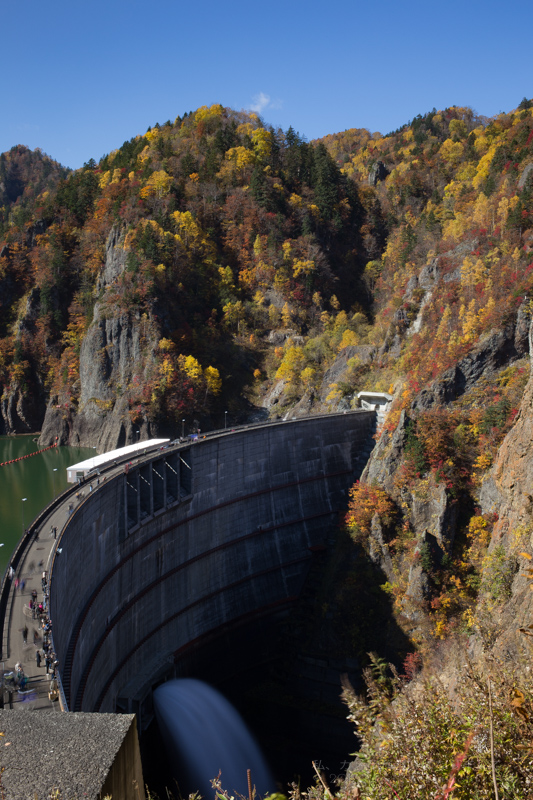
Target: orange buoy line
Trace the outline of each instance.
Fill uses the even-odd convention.
[[[54,444],[40,450],[34,452],[9,461],[4,462],[0,462],[0,467],[15,463],[20,461],[24,459],[44,452],[50,449],[52,449],[58,446],[57,440]]]

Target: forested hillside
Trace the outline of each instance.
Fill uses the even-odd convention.
[[[366,707],[346,688],[346,695],[372,769],[358,773],[343,792],[351,797],[449,797],[492,797],[491,751],[476,737],[498,715],[497,767],[508,798],[526,798],[533,776],[520,748],[524,736],[531,743],[533,687],[528,676],[527,626],[533,621],[528,580],[518,570],[533,552],[530,474],[533,388],[529,382],[533,279],[533,101],[524,99],[517,109],[489,120],[458,106],[424,114],[388,136],[352,129],[309,144],[294,131],[273,130],[254,114],[207,106],[140,134],[102,159],[70,174],[45,156],[19,147],[0,157],[0,376],[4,432],[42,430],[43,445],[53,441],[114,446],[157,433],[179,434],[182,424],[221,427],[227,411],[234,420],[351,408],[360,390],[388,392],[394,399],[361,482],[354,487],[346,521],[352,552],[362,553],[382,576],[374,591],[389,606],[412,645],[402,675],[392,679],[379,659],[368,661],[365,648],[372,638],[372,606],[353,630],[350,613],[362,601],[356,571],[323,602],[324,616],[350,654],[369,662],[370,703]],[[466,672],[452,666],[453,643],[470,666]],[[487,675],[500,681],[493,685],[495,711],[489,710]],[[435,748],[425,748],[434,719]],[[417,740],[408,715],[413,712],[421,739]]]
[[[242,394],[276,372],[278,359],[265,339],[271,331],[285,329],[304,336],[325,326],[320,315],[329,310],[336,318],[342,307],[350,313],[358,302],[368,306],[369,296],[360,280],[368,256],[359,231],[365,223],[374,229],[372,200],[367,209],[353,181],[344,178],[323,144],[306,144],[291,129],[285,133],[266,129],[258,118],[212,106],[152,129],[100,160],[44,189],[30,175],[26,183],[36,195],[30,213],[23,201],[29,190],[3,209],[2,281],[16,282],[16,295],[2,291],[4,307],[1,347],[4,422],[7,432],[40,427],[47,402],[62,408],[68,418],[66,437],[80,408],[80,353],[97,305],[100,317],[142,321],[140,358],[126,385],[109,373],[132,424],[166,428],[184,415],[215,415],[228,405],[243,415]],[[102,415],[112,410],[114,396],[93,398]],[[107,260],[121,262],[107,283],[101,278]],[[41,156],[16,148],[19,161],[41,162]],[[41,401],[27,413],[28,394]],[[109,354],[109,340],[100,349],[100,359]],[[313,358],[321,365],[322,353]],[[109,253],[111,239],[117,246]]]
[[[489,121],[459,107],[430,113],[386,137],[356,129],[308,144],[293,131],[269,130],[258,117],[217,107],[204,108],[133,138],[118,150],[70,175],[47,157],[18,147],[2,156],[1,369],[4,426],[8,432],[41,428],[47,406],[62,407],[66,438],[81,410],[80,351],[95,314],[142,325],[136,371],[119,377],[110,366],[102,373],[113,392],[97,391],[91,403],[105,419],[120,392],[122,416],[155,429],[183,417],[201,416],[216,426],[228,404],[241,416],[260,406],[286,413],[304,396],[304,407],[334,407],[360,389],[402,390],[388,427],[425,387],[461,360],[491,329],[504,329],[529,291],[531,184],[528,166],[533,157],[531,108],[526,100],[518,110]],[[495,403],[506,405],[509,392],[494,388]],[[100,348],[99,360],[110,357],[107,338]],[[274,402],[267,392],[279,380]]]

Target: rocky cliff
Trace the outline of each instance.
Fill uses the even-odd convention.
[[[114,313],[106,300],[121,279],[126,268],[127,253],[124,248],[124,236],[114,227],[107,240],[105,262],[98,280],[96,292],[98,299],[94,307],[93,320],[82,342],[80,351],[78,399],[75,405],[64,397],[54,395],[48,405],[39,442],[45,447],[58,436],[61,444],[96,446],[99,452],[120,447],[142,438],[149,438],[156,434],[155,426],[147,420],[132,420],[131,407],[132,387],[137,382],[140,386],[151,367],[158,340],[156,326],[149,316],[140,312]]]
[[[20,350],[17,367],[14,371],[13,378],[9,386],[5,388],[0,400],[1,417],[0,422],[0,434],[9,435],[17,433],[30,433],[40,429],[45,412],[46,396],[42,376],[23,359],[20,344],[23,338],[32,338],[35,334],[40,306],[40,293],[39,289],[33,289],[28,295],[20,318],[14,327],[17,344]],[[0,281],[0,293],[3,297],[9,294],[9,287]]]
[[[533,375],[531,375],[525,390],[515,424],[502,443],[493,467],[483,482],[480,494],[481,510],[486,514],[494,514],[497,518],[494,525],[488,549],[489,559],[501,562],[501,571],[506,570],[508,583],[506,601],[491,618],[495,651],[508,657],[519,652],[529,654],[528,643],[520,630],[533,623],[533,596],[530,590],[530,582],[524,568],[530,566],[523,553],[531,555],[533,551]],[[529,330],[530,356],[533,357],[533,322]]]
[[[529,370],[528,351],[533,353],[529,303],[525,300],[505,329],[492,332],[459,362],[416,396],[410,407],[402,411],[395,426],[384,426],[360,480],[365,484],[382,488],[395,501],[401,523],[392,541],[376,513],[366,543],[367,553],[387,578],[397,600],[396,609],[403,626],[415,642],[431,641],[440,621],[449,633],[456,628],[471,633],[473,648],[484,647],[487,638],[499,651],[524,647],[524,637],[517,630],[533,621],[533,609],[527,579],[520,573],[521,551],[533,551],[533,378],[529,377],[514,423],[498,449],[490,471],[476,474],[474,464],[482,466],[491,460],[482,447],[476,462],[472,454],[469,468],[464,462],[457,472],[471,470],[467,483],[449,477],[458,464],[446,467],[446,437],[458,449],[462,448],[461,437],[474,438],[485,423],[490,432],[487,441],[498,433],[488,410],[491,401],[483,393],[489,382],[504,386],[510,372]],[[441,466],[430,468],[427,458],[422,458],[422,440],[415,435],[421,417],[434,426],[432,435],[442,440]],[[413,447],[419,447],[420,465],[413,471]],[[443,599],[456,615],[438,613]],[[425,441],[426,452],[432,446]]]

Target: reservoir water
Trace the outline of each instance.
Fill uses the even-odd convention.
[[[79,447],[56,447],[20,461],[0,467],[0,578],[2,577],[14,550],[24,531],[43,508],[51,502],[54,496],[68,488],[66,468],[71,465],[93,456],[96,452],[95,448]],[[37,451],[42,448],[36,443],[37,434],[0,437],[0,464]]]

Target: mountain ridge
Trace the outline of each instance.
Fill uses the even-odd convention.
[[[211,105],[152,129],[71,175],[54,170],[54,184],[44,189],[40,174],[2,207],[0,234],[0,374],[3,433],[41,430],[41,445],[55,441],[110,448],[142,437],[218,428],[254,417],[287,417],[356,407],[358,391],[386,392],[394,398],[360,483],[354,485],[343,527],[350,536],[350,558],[317,614],[316,624],[338,632],[338,647],[368,666],[369,707],[347,694],[352,715],[368,722],[362,741],[384,780],[376,787],[363,769],[356,780],[374,798],[388,781],[398,795],[410,796],[410,774],[420,774],[421,798],[445,783],[452,739],[456,756],[471,730],[488,726],[486,674],[500,677],[494,692],[499,715],[501,764],[512,766],[518,799],[531,777],[505,743],[533,733],[525,699],[517,718],[509,694],[513,685],[533,702],[525,631],[531,623],[529,579],[519,568],[533,553],[533,513],[529,488],[533,290],[533,101],[524,99],[518,108],[488,120],[461,106],[430,112],[386,136],[353,129],[309,144],[290,127],[286,132],[268,127],[258,116]],[[373,643],[352,630],[354,617],[365,612],[356,588],[365,563],[372,564],[372,593],[385,603],[412,644],[403,681],[395,705],[385,667],[367,654]],[[406,773],[402,745],[388,761],[374,736],[377,708],[395,731],[408,717],[393,717],[406,698],[425,703],[417,718],[446,718],[433,749],[421,763],[414,752]],[[465,798],[492,796],[486,759],[463,775]],[[446,707],[442,687],[461,687],[470,718],[460,717],[450,688]],[[457,654],[473,665],[466,676],[457,665]],[[403,740],[389,738],[390,753]]]

